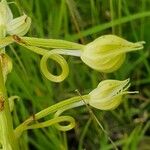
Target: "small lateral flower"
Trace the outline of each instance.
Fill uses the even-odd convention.
[[[21,16],[14,19],[13,20],[13,15],[8,5],[6,0],[2,0],[0,3],[0,31],[1,33],[3,29],[3,35],[5,36],[6,34],[13,35],[17,35],[21,36],[25,35],[28,31],[30,27],[31,23],[31,18],[29,17],[25,14],[24,14]]]
[[[124,95],[131,93],[139,93],[136,91],[131,92],[126,90],[130,87],[129,79],[128,79],[123,81],[115,80],[105,80],[100,82],[96,89],[89,93],[90,97],[89,103],[91,106],[101,110],[110,110],[114,109],[119,106],[120,103],[122,102],[123,96]]]
[[[137,50],[144,48],[143,47],[144,42],[140,42],[134,43],[128,41],[115,35],[105,35],[98,38],[85,46],[81,55],[81,58],[83,62],[92,68],[98,71],[108,73],[115,71],[122,65],[125,59],[126,53],[129,52]]]

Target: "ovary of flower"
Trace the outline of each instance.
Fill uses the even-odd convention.
[[[119,37],[114,35],[105,35],[98,38],[85,46],[81,55],[81,58],[83,62],[92,68],[101,72],[109,73],[114,71],[118,69],[123,63],[125,59],[126,53],[129,52],[141,49],[143,48],[143,43],[145,42],[141,42],[133,43]]]
[[[129,87],[130,86],[129,79],[123,81],[113,80],[105,80],[99,83],[99,84],[96,89],[89,93],[90,96],[89,103],[91,106],[101,110],[111,110],[116,108],[122,101],[123,95],[130,93],[137,93],[137,91],[131,92],[127,91],[127,90]]]
[[[4,30],[5,30],[5,34],[14,35],[14,34],[17,35],[21,36],[25,35],[28,31],[30,27],[31,23],[31,18],[24,14],[21,16],[14,19],[13,20],[13,15],[8,5],[6,0],[2,0],[0,3],[0,28]]]

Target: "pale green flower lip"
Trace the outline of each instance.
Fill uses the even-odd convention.
[[[94,107],[98,109],[105,110],[111,110],[116,108],[122,101],[122,99],[123,95],[131,93],[137,93],[137,91],[135,91],[131,92],[126,90],[130,87],[130,80],[128,79],[123,81],[115,80],[105,80],[100,82],[96,89],[89,93],[90,97],[89,104]]]
[[[143,49],[143,44],[146,42],[139,42],[133,43],[126,40],[115,35],[105,35],[98,38],[92,42],[86,45],[83,49],[81,56],[82,61],[90,67],[98,71],[108,73],[115,71],[120,68],[120,67],[123,63],[125,59],[126,53],[138,50]]]

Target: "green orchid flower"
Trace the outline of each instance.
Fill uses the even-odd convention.
[[[130,93],[139,93],[136,91],[127,91],[130,86],[129,79],[123,81],[115,80],[104,80],[100,82],[96,89],[89,93],[90,96],[89,101],[89,105],[98,109],[105,110],[110,110],[114,109],[119,106],[123,99],[123,96]]]
[[[143,43],[145,42],[140,42],[134,43],[130,42],[115,35],[105,35],[98,38],[92,42],[86,45],[83,50],[81,54],[81,57],[82,61],[90,67],[96,70],[101,72],[108,73],[113,72],[120,68],[120,67],[123,63],[125,59],[126,53],[129,52],[142,49],[143,47]]]

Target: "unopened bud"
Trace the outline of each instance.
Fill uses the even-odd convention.
[[[126,53],[129,52],[141,49],[143,48],[143,43],[145,42],[141,42],[133,43],[119,37],[114,35],[105,35],[103,36],[98,38],[85,46],[81,55],[81,58],[85,64],[86,64],[92,68],[101,72],[105,72],[107,73],[112,72],[116,70],[123,64],[125,57]]]
[[[123,81],[115,80],[105,80],[99,83],[98,87],[91,92],[89,93],[90,97],[89,104],[94,107],[101,110],[111,110],[116,108],[122,101],[123,95],[130,93],[137,93],[137,91],[131,92],[126,90],[130,87],[129,79],[128,79]]]

